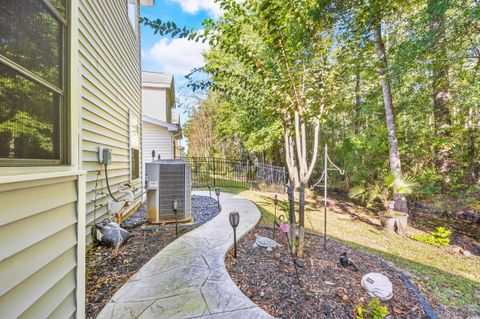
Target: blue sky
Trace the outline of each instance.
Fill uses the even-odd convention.
[[[208,48],[205,44],[189,41],[185,39],[171,39],[167,37],[163,38],[154,34],[151,28],[142,26],[141,28],[142,48],[142,69],[146,71],[156,71],[161,72],[174,73],[177,86],[181,86],[184,82],[183,78],[193,68],[202,66],[203,60],[201,53]],[[141,15],[152,19],[159,18],[163,21],[174,21],[178,26],[182,26],[200,28],[202,22],[205,18],[218,16],[219,12],[218,5],[214,4],[214,0],[156,0],[154,7],[142,7],[141,11]]]
[[[175,81],[177,105],[191,104],[196,101],[191,98],[191,92],[186,86],[185,75],[195,68],[201,67],[204,63],[202,53],[209,48],[206,44],[189,41],[185,39],[171,39],[168,37],[162,37],[153,34],[152,28],[141,26],[142,56],[142,70],[149,71],[170,73],[174,74]],[[141,7],[141,16],[153,19],[159,18],[163,21],[174,21],[178,26],[190,28],[201,28],[202,21],[206,18],[217,18],[220,14],[219,6],[212,0],[155,0],[155,5],[152,7]],[[184,106],[183,108],[177,108],[182,125],[188,118],[188,114],[187,110]],[[182,141],[182,145],[186,146],[185,141]]]

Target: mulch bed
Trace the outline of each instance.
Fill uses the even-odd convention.
[[[315,235],[306,235],[305,242],[305,268],[298,270],[303,287],[299,285],[288,249],[287,242],[284,234],[276,231],[275,240],[283,246],[270,252],[261,247],[255,248],[251,247],[255,241],[255,234],[272,238],[272,228],[258,227],[243,237],[238,246],[238,259],[234,259],[231,251],[227,257],[226,264],[232,278],[241,290],[258,305],[273,316],[280,318],[339,318],[343,319],[355,318],[355,306],[366,306],[371,298],[361,284],[361,279],[364,274],[370,272],[380,272],[389,277],[393,285],[394,297],[388,301],[381,302],[388,307],[392,318],[427,318],[420,303],[414,294],[394,271],[387,269],[378,258],[331,240],[328,241],[328,252],[323,251],[323,239]],[[338,262],[339,254],[347,252],[349,259],[355,262],[360,271],[356,271],[352,268],[341,268]]]
[[[121,286],[147,262],[163,248],[176,239],[174,226],[145,225],[146,221],[146,213],[145,204],[121,224],[126,228],[132,236],[125,245],[116,250],[105,246],[97,246],[88,251],[86,257],[86,318],[95,318],[104,306]],[[179,237],[213,218],[219,213],[216,200],[203,196],[192,196],[192,213],[195,221],[193,225],[179,225]]]

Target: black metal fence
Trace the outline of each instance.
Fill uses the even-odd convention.
[[[192,178],[192,187],[197,188],[201,188],[208,187],[209,183],[213,187],[252,188],[256,188],[271,187],[283,190],[286,181],[285,168],[266,164],[257,163],[247,160],[232,160],[210,157],[187,157],[183,158],[190,163]]]

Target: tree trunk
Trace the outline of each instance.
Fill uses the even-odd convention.
[[[476,154],[477,152],[476,147],[477,127],[475,115],[477,114],[477,107],[469,106],[469,112],[467,122],[467,131],[469,144],[468,145],[468,164],[467,179],[470,184],[474,184],[477,182],[476,165]],[[480,67],[480,54],[477,59],[477,60],[472,79],[472,87],[475,87],[477,80],[477,73]],[[477,53],[480,53],[477,48]]]
[[[355,95],[355,106],[354,111],[355,115],[354,124],[354,130],[355,134],[359,134],[360,122],[360,107],[361,103],[360,86],[361,84],[360,79],[360,71],[357,67],[356,74]]]
[[[296,246],[295,245],[296,239],[295,222],[296,224],[295,217],[295,203],[294,196],[295,188],[295,184],[290,181],[287,192],[288,196],[289,208],[289,216],[290,232],[289,234],[290,238],[291,250],[292,254],[295,254],[295,250]]]
[[[297,166],[295,162],[294,147],[294,143],[293,139],[288,133],[287,129],[284,130],[285,150],[285,155],[288,173],[290,182],[294,184],[292,185],[297,185],[297,184],[299,180],[299,176]]]
[[[473,185],[476,181],[475,162],[476,151],[475,142],[475,136],[474,111],[473,107],[470,107],[468,117],[467,123],[468,137],[468,167],[467,178],[469,183]]]
[[[434,108],[435,129],[438,145],[436,151],[436,165],[439,172],[445,176],[445,182],[449,183],[451,178],[449,175],[453,165],[452,154],[452,149],[449,145],[451,134],[451,116],[448,104],[450,99],[446,43],[444,27],[446,5],[442,4],[443,0],[429,0],[428,9],[430,16],[430,29],[433,39],[432,46],[432,84]]]
[[[305,212],[305,186],[303,182],[301,182],[299,188],[299,218],[298,239],[297,255],[299,258],[303,258],[304,252],[304,240]]]
[[[379,59],[379,72],[381,79],[381,83],[384,102],[384,106],[386,118],[386,124],[388,133],[389,149],[389,159],[391,171],[397,178],[401,178],[401,164],[394,115],[394,110],[390,79],[388,71],[388,61],[385,48],[382,37],[381,24],[379,21],[374,30],[374,39],[378,57]],[[403,195],[396,194],[394,199],[395,203],[395,210],[407,212],[408,208],[406,199]]]

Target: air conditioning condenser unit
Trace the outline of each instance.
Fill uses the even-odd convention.
[[[185,160],[160,160],[149,163],[146,163],[147,204],[147,219],[153,223],[160,223],[175,222],[175,214],[173,208],[173,201],[178,200],[179,204],[177,211],[178,221],[187,221],[192,219],[191,204],[191,171],[190,166]]]

